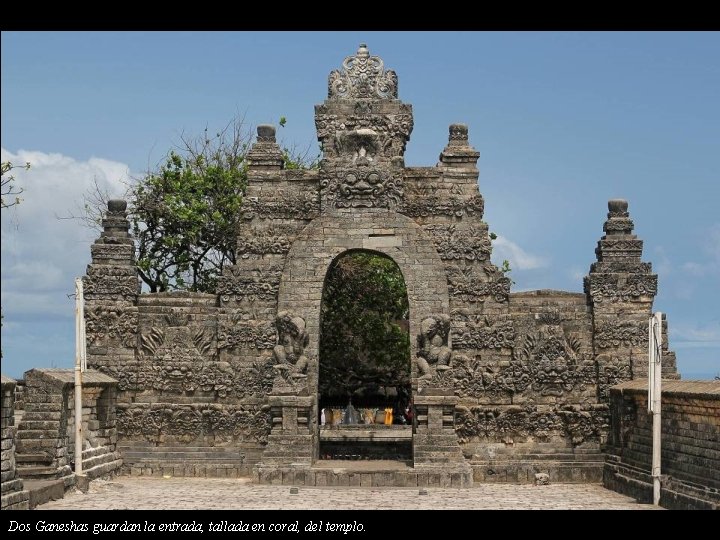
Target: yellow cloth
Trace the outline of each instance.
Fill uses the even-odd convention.
[[[393,421],[392,408],[386,408],[385,411],[385,419],[384,424],[387,425],[392,425]]]

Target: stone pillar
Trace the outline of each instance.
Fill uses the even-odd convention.
[[[633,234],[634,224],[629,214],[627,200],[613,199],[608,202],[607,220],[604,225],[605,234],[599,241],[596,249],[597,261],[591,265],[590,273],[585,279],[585,291],[593,313],[593,347],[598,370],[598,391],[600,400],[607,401],[609,387],[625,380],[647,376],[648,321],[652,311],[653,300],[657,293],[657,274],[652,273],[651,263],[641,262],[643,241]],[[663,339],[663,376],[667,378],[677,378],[674,353],[667,351],[667,338]]]
[[[413,445],[414,467],[417,473],[428,473],[428,485],[439,485],[443,487],[468,487],[473,484],[472,470],[462,453],[455,430],[455,408],[459,400],[453,395],[451,390],[426,387],[413,396],[416,414],[416,430],[413,436]]]
[[[134,242],[128,231],[130,226],[127,216],[127,203],[123,200],[109,200],[108,210],[102,222],[103,232],[91,247],[92,261],[83,280],[84,286],[86,330],[87,338],[87,364],[89,368],[96,368],[118,380],[120,390],[133,390],[138,371],[135,355],[138,322],[137,309],[137,299],[140,292],[140,284],[135,264],[135,251]]]
[[[2,406],[0,418],[2,433],[2,461],[2,488],[1,509],[29,509],[29,492],[24,489],[23,480],[18,477],[16,465],[16,449],[15,445],[16,431],[14,418],[15,380],[2,375],[1,379],[2,391]]]

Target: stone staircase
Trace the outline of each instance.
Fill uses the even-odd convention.
[[[123,462],[123,470],[132,475],[208,477],[241,477],[250,475],[250,469],[246,461],[246,453],[241,449],[235,448],[200,446],[176,446],[170,445],[158,446],[138,441],[130,441],[118,444],[118,450]]]

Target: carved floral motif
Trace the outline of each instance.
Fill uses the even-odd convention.
[[[278,294],[280,281],[282,274],[282,265],[273,265],[267,268],[250,267],[242,264],[234,265],[226,268],[218,280],[217,292],[223,302],[249,300],[275,300]]]
[[[261,198],[246,198],[243,204],[243,218],[249,220],[254,218],[273,219],[312,219],[318,216],[319,212],[319,199],[317,191],[310,191],[298,193],[287,194],[280,191],[273,194],[273,199]]]
[[[562,437],[567,439],[575,446],[588,442],[602,442],[606,436],[608,427],[607,407],[603,406],[580,407],[576,406],[561,406],[550,409],[531,406],[487,407],[482,406],[468,407],[457,407],[456,412],[455,427],[459,440],[464,443],[475,440],[488,440],[512,442],[530,438],[541,441],[548,441],[554,437]]]
[[[494,322],[487,317],[473,314],[464,309],[457,309],[452,312],[453,327],[452,332],[452,341],[454,349],[493,349],[512,348],[515,340],[515,331],[513,322],[509,320]]]
[[[596,327],[594,337],[595,345],[600,348],[642,346],[647,346],[648,332],[646,324],[630,321],[615,320],[599,323]]]
[[[141,437],[154,444],[178,442],[186,444],[199,439],[209,438],[225,442],[235,443],[245,441],[253,441],[263,444],[267,444],[267,437],[270,431],[270,415],[267,407],[250,405],[242,405],[224,406],[215,404],[179,405],[162,404],[149,406],[142,405],[119,406],[117,412],[117,429],[120,436],[127,439],[136,439]]]
[[[481,275],[475,266],[468,266],[448,265],[446,269],[448,284],[448,290],[451,298],[471,303],[484,302],[489,296],[498,302],[505,302],[509,299],[511,280],[498,273],[493,273],[489,282],[486,277]]]
[[[137,311],[135,308],[110,305],[104,306],[90,306],[85,309],[86,333],[88,343],[92,345],[112,345],[119,344],[125,347],[131,348],[135,347],[137,338],[136,333],[138,321]]]
[[[484,261],[489,260],[492,248],[489,236],[484,228],[465,228],[452,224],[432,225],[424,225],[423,228],[429,233],[442,260],[455,260]]]
[[[87,275],[83,277],[84,295],[85,299],[90,300],[98,299],[107,300],[134,300],[140,292],[140,285],[135,267],[100,266],[91,264],[88,268]]]
[[[653,274],[639,274],[629,275],[625,283],[620,284],[618,275],[606,274],[592,274],[586,282],[587,293],[592,297],[594,303],[598,304],[605,302],[626,302],[636,300],[642,297],[657,295],[657,275]]]

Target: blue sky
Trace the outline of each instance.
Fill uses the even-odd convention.
[[[2,371],[14,377],[35,366],[72,366],[74,354],[72,279],[85,273],[94,234],[75,222],[56,219],[71,212],[93,180],[122,194],[122,180],[155,165],[183,132],[194,133],[219,128],[235,115],[244,115],[248,125],[289,120],[279,134],[287,144],[316,148],[312,106],[326,98],[328,73],[363,42],[398,73],[400,98],[414,106],[415,127],[406,154],[407,166],[433,166],[447,140],[447,125],[460,121],[470,125],[470,141],[480,152],[480,188],[486,200],[485,219],[499,236],[493,260],[511,259],[514,290],[545,288],[581,291],[605,217],[608,198],[628,198],[637,233],[645,241],[644,260],[652,262],[660,280],[655,309],[668,313],[671,346],[676,352],[683,377],[708,377],[720,372],[720,98],[720,33],[606,32],[200,32],[130,32],[60,33],[2,32],[1,131],[2,161],[32,162],[32,170],[15,175],[25,189],[24,203],[2,213]]]

